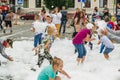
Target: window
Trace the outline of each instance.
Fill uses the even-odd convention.
[[[85,4],[85,8],[90,8],[91,6],[91,0],[86,0]]]
[[[40,8],[41,6],[41,0],[36,0],[36,8]]]
[[[109,0],[99,0],[99,7],[102,8],[106,5],[107,5],[107,1]]]
[[[24,8],[28,8],[29,6],[29,0],[24,0],[23,6]]]

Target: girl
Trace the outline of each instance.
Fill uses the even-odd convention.
[[[62,69],[63,67],[63,62],[60,58],[54,57],[52,64],[53,65],[50,65],[46,67],[42,70],[38,76],[38,79],[36,80],[61,80],[61,79],[58,75],[57,77],[58,72],[62,73],[63,74],[67,77],[70,78],[70,76]]]
[[[98,7],[94,7],[94,9],[92,15],[92,22],[95,22],[95,20],[99,19],[99,14]]]
[[[86,54],[86,50],[84,46],[84,41],[86,41],[90,42],[90,41],[95,39],[93,38],[92,40],[90,37],[91,33],[93,32],[95,28],[93,24],[89,23],[85,26],[88,28],[85,28],[79,31],[75,37],[72,39],[74,40],[72,40],[74,45],[78,52],[78,54],[77,61],[79,65],[79,62],[83,63],[85,59]]]
[[[75,29],[75,33],[74,31],[72,37],[76,37],[75,36],[79,31],[85,27],[85,17],[83,12],[81,11],[79,12],[78,13],[78,14],[75,19],[74,23]],[[76,53],[77,52],[75,48],[75,52],[73,53]]]
[[[52,13],[53,20],[52,21],[55,25],[57,29],[58,33],[59,34],[55,37],[59,37],[60,27],[62,15],[60,11],[59,7],[56,7],[53,14]]]

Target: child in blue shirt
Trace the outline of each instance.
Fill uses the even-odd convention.
[[[67,77],[70,78],[70,77],[63,69],[62,71],[63,66],[63,62],[60,58],[54,57],[52,64],[53,65],[50,65],[46,67],[42,70],[38,76],[38,79],[36,80],[61,80],[61,79],[58,75],[57,77],[58,72],[59,72],[63,74]]]

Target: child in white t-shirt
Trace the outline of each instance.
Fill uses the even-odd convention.
[[[44,23],[39,21],[40,18],[38,14],[36,14],[34,18],[35,21],[32,23],[33,27],[32,25],[31,31],[34,32],[34,48],[38,46],[40,43],[41,45],[42,39],[42,34],[45,32],[46,26]],[[35,51],[35,54],[37,54],[37,51]]]

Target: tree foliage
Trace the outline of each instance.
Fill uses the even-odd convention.
[[[54,9],[57,5],[61,10],[62,6],[66,6],[67,8],[72,6],[73,5],[74,5],[73,1],[75,0],[44,0],[44,3],[49,10]]]

